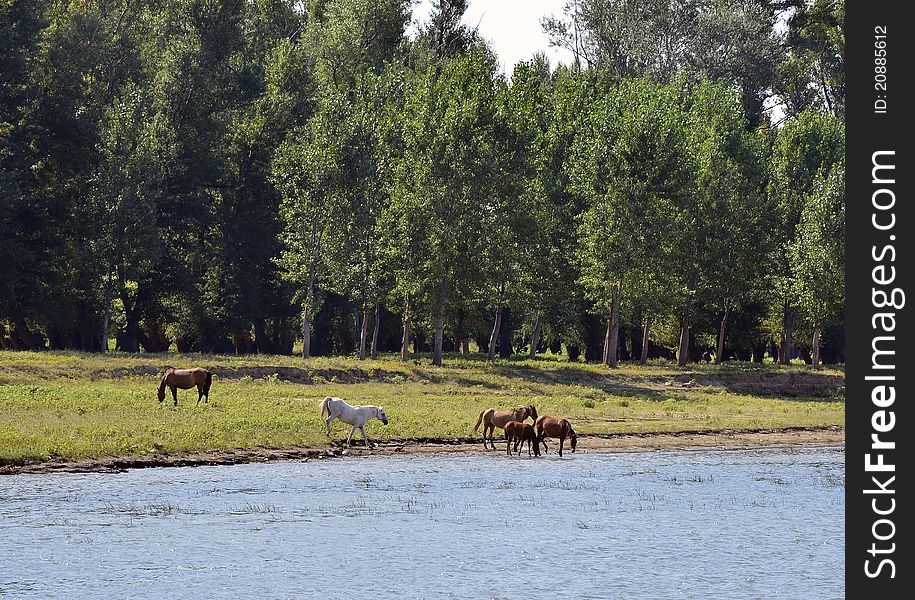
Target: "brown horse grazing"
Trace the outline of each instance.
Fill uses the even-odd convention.
[[[168,368],[164,374],[159,385],[157,397],[160,403],[164,401],[165,395],[165,388],[167,387],[171,390],[175,407],[178,403],[177,394],[177,389],[190,389],[196,386],[198,391],[198,398],[197,405],[202,398],[208,404],[208,395],[212,381],[212,373],[203,368],[183,369]]]
[[[547,446],[543,439],[547,437],[560,439],[559,456],[561,457],[563,453],[563,446],[566,438],[570,438],[571,448],[573,453],[575,452],[577,443],[577,437],[575,432],[568,420],[545,415],[541,415],[535,422],[538,445],[543,443],[544,451],[547,451]]]
[[[507,445],[507,452],[510,456],[513,450],[512,445],[514,441],[514,449],[520,456],[525,440],[527,443],[528,453],[531,457],[531,447],[533,443],[533,456],[540,456],[539,445],[534,426],[517,421],[510,421],[503,427]]]
[[[487,436],[492,449],[495,449],[493,437],[495,427],[504,428],[505,424],[512,420],[522,422],[529,417],[536,421],[538,415],[534,405],[523,406],[508,410],[499,410],[492,408],[484,410],[479,416],[473,431],[477,431],[482,422],[484,426],[483,432],[484,444],[485,449],[487,446]]]

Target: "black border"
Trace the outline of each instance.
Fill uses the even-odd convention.
[[[915,591],[910,582],[915,565],[911,559],[911,537],[907,523],[911,498],[899,490],[903,485],[911,488],[910,463],[904,456],[912,454],[906,434],[913,431],[908,403],[912,400],[910,381],[915,365],[912,361],[910,307],[915,298],[906,298],[906,306],[896,311],[894,355],[882,362],[894,361],[896,369],[876,371],[871,369],[873,339],[877,335],[890,335],[872,327],[873,314],[891,309],[875,309],[872,297],[874,267],[880,264],[895,266],[896,280],[882,289],[911,290],[912,256],[911,180],[914,176],[911,157],[915,142],[911,125],[912,101],[907,92],[911,85],[914,31],[903,2],[891,2],[846,0],[846,122],[847,140],[846,185],[846,595],[850,598],[910,598]],[[865,472],[865,454],[883,453],[885,462],[895,465],[893,488],[894,512],[886,517],[894,522],[895,535],[884,543],[874,540],[871,527],[880,516],[874,514],[871,502],[876,496],[864,492],[875,487],[870,477],[876,475],[886,484],[887,474]],[[894,151],[895,171],[895,183],[890,186],[896,195],[894,229],[880,232],[872,224],[872,193],[887,186],[872,181],[872,155],[878,151]],[[890,408],[896,419],[894,428],[880,437],[897,443],[894,451],[871,450],[872,418],[877,408],[870,397],[876,382],[865,380],[865,376],[895,374],[896,401]],[[876,89],[875,71],[876,27],[886,27],[886,91]],[[889,558],[895,564],[895,578],[887,564],[877,578],[865,575],[865,560],[874,571],[881,558]],[[867,552],[875,541],[879,547],[895,543],[894,553],[872,556]],[[889,262],[890,252],[881,261],[875,261],[872,252],[875,247],[878,255],[887,244],[896,250],[895,262]],[[875,113],[875,102],[882,94],[887,102],[886,114]],[[882,495],[878,506],[887,509],[890,495]],[[884,536],[892,529],[884,522],[878,531]],[[884,211],[879,218],[889,218]]]

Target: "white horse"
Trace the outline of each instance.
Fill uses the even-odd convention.
[[[357,427],[362,433],[367,448],[369,444],[365,430],[365,423],[372,418],[378,418],[385,426],[389,423],[383,407],[373,406],[364,406],[354,407],[337,397],[325,397],[321,405],[321,418],[326,412],[328,416],[324,421],[326,428],[326,434],[330,435],[330,424],[336,417],[348,424],[352,425],[352,429],[347,440],[347,445],[352,445],[352,439]]]

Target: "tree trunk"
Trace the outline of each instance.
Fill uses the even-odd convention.
[[[311,322],[309,314],[309,309],[306,302],[306,306],[303,308],[302,325],[302,333],[303,339],[302,358],[306,359],[310,358],[311,327]]]
[[[454,351],[458,353],[465,354],[464,346],[464,342],[467,337],[465,326],[465,313],[463,307],[457,309],[457,317],[454,338]]]
[[[498,297],[499,299],[496,307],[494,325],[489,341],[488,350],[488,360],[493,360],[495,356],[496,346],[499,339],[502,315],[502,309],[504,289],[501,283],[498,290]]]
[[[493,360],[495,356],[497,340],[498,340],[501,325],[502,309],[501,304],[496,307],[494,326],[489,340],[488,353],[488,360]]]
[[[723,359],[726,327],[726,323],[729,316],[730,308],[730,304],[728,299],[724,299],[724,313],[721,321],[717,346],[714,364],[720,365]]]
[[[647,363],[649,346],[649,338],[651,319],[650,314],[646,314],[643,331],[642,346],[641,356],[639,362],[640,365],[644,365]]]
[[[603,350],[602,357],[602,364],[609,365],[609,352],[611,335],[612,323],[612,308],[611,313],[608,317],[606,333],[605,334]]]
[[[812,369],[820,369],[820,348],[821,326],[816,325],[813,332],[812,347]]]
[[[607,366],[614,369],[618,367],[618,358],[617,353],[618,347],[620,320],[620,306],[622,287],[622,280],[617,285],[613,292],[610,325],[608,333],[607,348]]]
[[[306,297],[303,309],[302,324],[303,345],[302,354],[302,358],[306,359],[310,358],[311,333],[311,315],[314,292],[314,286],[316,271],[316,267],[313,263],[310,268],[307,284],[306,293]]]
[[[365,360],[366,356],[367,346],[368,307],[366,302],[364,302],[362,307],[361,320],[359,331],[359,360]]]
[[[373,330],[370,355],[373,359],[377,358],[379,329],[380,323],[380,309],[381,311],[380,299],[376,298],[375,305]]]
[[[779,364],[786,365],[790,364],[790,352],[793,345],[793,325],[792,310],[788,301],[786,299],[783,305],[783,315],[782,326],[783,328],[782,337],[778,360]]]
[[[438,366],[442,366],[443,346],[443,337],[445,317],[445,300],[443,296],[438,302],[436,308],[434,337],[433,356],[433,365]]]
[[[126,316],[126,321],[125,332],[122,341],[122,350],[126,352],[135,353],[139,353],[139,330],[140,312],[139,307],[135,303],[133,310],[127,311]]]
[[[112,294],[113,296],[112,285],[112,279],[110,271],[109,271],[106,282],[104,300],[104,308],[100,350],[103,354],[108,351],[108,342],[111,314]]]
[[[139,323],[141,319],[143,302],[145,297],[145,291],[143,287],[138,287],[132,308],[130,305],[130,299],[122,294],[121,299],[124,307],[126,322],[124,333],[120,338],[120,346],[122,351],[134,353],[139,353],[140,349],[139,334]]]
[[[409,301],[409,295],[406,296],[403,320],[403,332],[401,352],[401,357],[402,361],[406,361],[410,359],[410,350],[409,346],[410,342],[410,316],[409,312],[410,308]]]
[[[11,330],[11,339],[18,349],[34,351],[45,349],[42,336],[31,331],[26,323],[24,318],[20,316],[13,322],[13,326]]]
[[[689,357],[690,338],[689,329],[689,322],[695,282],[694,277],[691,277],[688,287],[683,312],[681,324],[681,332],[678,356],[678,366],[684,366],[688,363]]]
[[[539,344],[544,317],[542,313],[538,313],[532,333],[529,357],[531,359],[535,358]]]

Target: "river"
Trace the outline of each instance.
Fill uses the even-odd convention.
[[[749,450],[680,450],[645,452],[579,452],[560,459],[552,453],[538,459],[510,458],[498,451],[485,455],[407,455],[207,467],[139,469],[117,474],[25,474],[0,477],[0,598],[430,598],[844,598],[844,453],[841,447],[799,447]]]

